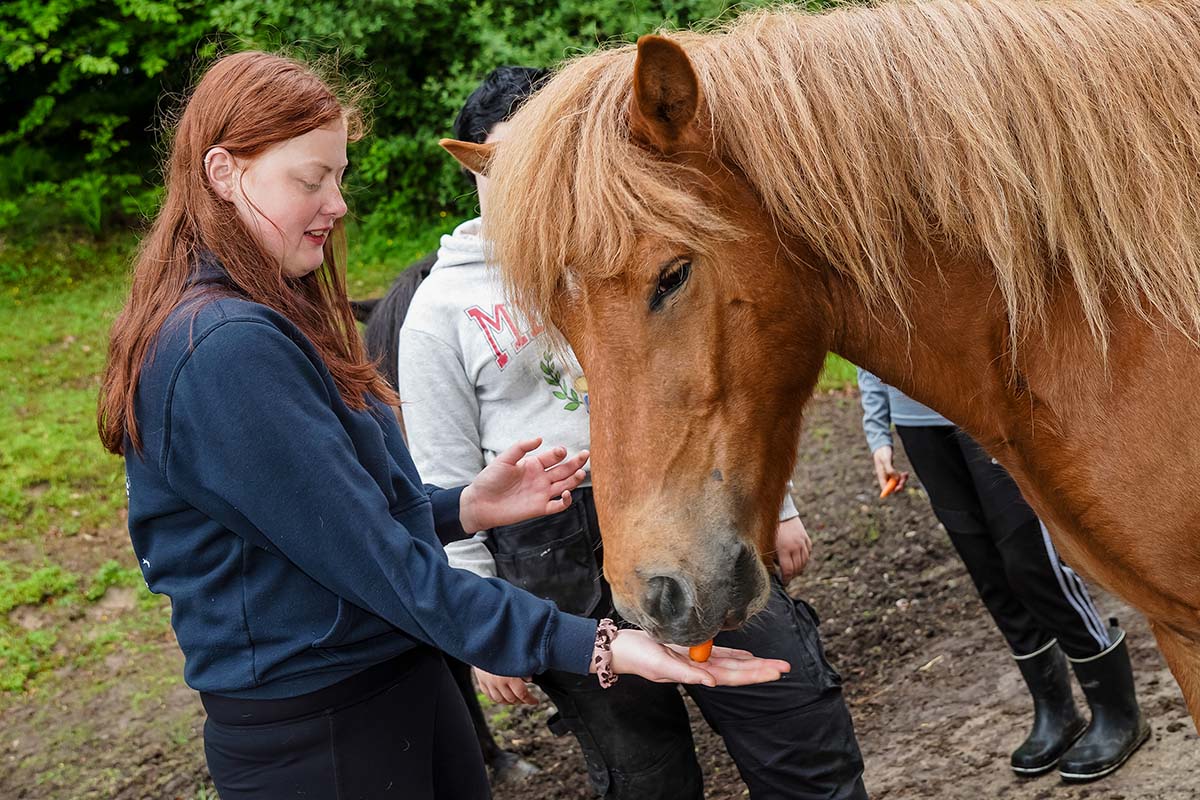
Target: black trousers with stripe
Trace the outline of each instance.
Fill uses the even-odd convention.
[[[935,513],[961,557],[983,601],[1015,656],[1029,655],[1056,638],[1067,656],[1083,658],[1097,654],[1110,644],[1107,629],[1094,605],[1081,578],[1059,559],[1046,530],[1009,475],[969,436],[954,426],[896,426],[907,455],[928,494]]]

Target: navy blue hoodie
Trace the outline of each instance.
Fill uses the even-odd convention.
[[[450,568],[435,532],[433,507],[447,520],[457,519],[457,492],[431,491],[422,485],[391,409],[374,399],[369,410],[355,411],[344,405],[332,377],[309,340],[285,318],[262,305],[227,295],[181,305],[170,316],[142,373],[136,396],[136,415],[143,441],[141,454],[126,442],[130,537],[149,589],[171,596],[173,626],[186,659],[185,680],[196,690],[243,698],[289,697],[317,690],[424,642],[492,673],[522,676],[552,668],[586,674],[597,623],[571,616],[509,584]],[[200,283],[220,283],[221,269],[210,264]]]

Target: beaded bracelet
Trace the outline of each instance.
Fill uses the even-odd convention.
[[[618,632],[618,630],[611,618],[603,618],[598,624],[593,653],[593,663],[600,687],[607,690],[617,682],[618,676],[612,671],[612,643]]]

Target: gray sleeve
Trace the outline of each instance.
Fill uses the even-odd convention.
[[[410,451],[422,481],[446,488],[469,484],[485,466],[479,435],[479,408],[473,385],[469,381],[459,352],[436,337],[407,327],[402,328],[399,339],[398,381],[402,412]]]
[[[474,387],[469,381],[459,351],[434,336],[403,326],[399,337],[398,384],[409,449],[422,480],[426,483],[447,487],[469,484],[485,466],[479,434],[479,409]],[[484,543],[487,534],[480,533],[472,538],[450,543],[445,548],[451,566],[468,570],[483,577],[496,577],[494,558]]]
[[[882,447],[892,445],[890,408],[887,387],[878,377],[861,368],[856,368],[861,403],[863,410],[863,427],[869,448],[872,453]]]
[[[486,578],[497,577],[495,562],[491,552],[484,542],[487,537],[487,532],[479,532],[474,537],[449,543],[444,548],[451,566],[460,569],[464,569]]]
[[[783,502],[780,509],[779,516],[779,523],[793,518],[800,515],[792,497],[792,492],[794,489],[793,481],[789,480],[787,486]]]

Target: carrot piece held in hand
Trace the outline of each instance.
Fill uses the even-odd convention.
[[[885,499],[894,492],[900,480],[896,476],[892,476],[887,481],[880,495],[880,499]]]
[[[693,661],[702,663],[709,660],[713,646],[713,640],[710,639],[705,642],[689,648],[689,656]]]

